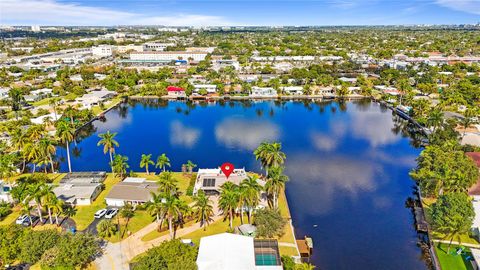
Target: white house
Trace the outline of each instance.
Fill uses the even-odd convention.
[[[217,86],[213,84],[195,84],[194,87],[194,92],[197,92],[197,94],[200,90],[205,89],[209,94],[214,93],[216,93],[217,89]]]
[[[49,118],[53,121],[55,121],[62,117],[62,115],[57,113],[58,114],[52,113],[49,114],[40,116],[35,118],[31,118],[30,121],[34,124],[43,124],[45,120],[45,119]]]
[[[219,194],[220,186],[227,182],[231,182],[238,185],[245,179],[247,178],[247,174],[244,168],[242,169],[235,169],[227,178],[220,168],[213,169],[199,169],[197,173],[197,177],[194,185],[193,194],[197,194],[198,190],[203,190],[209,194]]]
[[[277,96],[277,92],[274,88],[268,87],[259,87],[253,86],[255,87],[252,87],[250,96],[253,97],[275,97]]]
[[[144,178],[127,177],[121,182],[113,186],[111,190],[105,199],[107,205],[109,206],[120,207],[124,206],[126,202],[136,205],[146,203],[152,199],[151,193],[154,193],[158,191],[158,186],[156,182],[152,181],[148,181]]]
[[[0,181],[0,202],[4,202],[11,203],[13,202],[13,199],[10,192],[12,188],[12,186],[8,184],[1,180]]]
[[[202,237],[200,240],[199,250],[196,262],[199,270],[279,270],[283,269],[278,249],[278,244],[276,240],[266,239],[255,239],[249,236],[240,235],[228,233],[223,233],[214,235]]]
[[[89,184],[85,185],[67,184],[63,184],[53,189],[53,191],[58,198],[64,201],[69,204],[74,205],[90,205],[98,196],[102,190],[101,184]]]
[[[286,93],[286,94],[291,95],[302,95],[303,93],[303,87],[299,86],[286,86],[288,87],[283,87],[280,89]]]
[[[117,93],[113,91],[105,90],[101,90],[99,91],[92,91],[76,99],[77,103],[81,104],[85,108],[91,108],[92,106],[99,105],[100,103],[105,101],[117,95]]]
[[[93,47],[92,48],[92,54],[95,56],[103,57],[107,57],[112,55],[112,48],[114,48],[110,45],[101,45]]]
[[[8,98],[8,95],[10,88],[6,87],[8,88],[0,88],[0,100],[2,100]]]

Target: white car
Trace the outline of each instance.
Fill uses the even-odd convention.
[[[17,218],[15,223],[19,225],[21,225],[25,222],[29,222],[29,218],[28,215],[23,215]]]
[[[118,210],[119,209],[114,208],[112,209],[108,209],[105,215],[106,220],[107,219],[110,219],[114,217],[117,214]]]
[[[108,209],[100,209],[102,210],[98,210],[94,215],[95,218],[101,218],[106,214],[107,210]]]

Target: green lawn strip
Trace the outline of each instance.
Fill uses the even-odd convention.
[[[51,98],[47,98],[40,100],[33,103],[32,105],[35,107],[39,106],[48,105]]]
[[[16,206],[12,208],[12,212],[7,216],[0,220],[0,226],[4,226],[9,225],[15,222],[16,219],[20,216],[21,208],[20,206]]]
[[[197,245],[199,244],[200,240],[201,237],[213,235],[223,233],[229,231],[229,223],[228,219],[224,221],[222,219],[210,224],[206,229],[202,228],[195,231],[182,237],[184,239],[190,239]],[[240,219],[241,218],[237,217],[233,219],[233,227],[239,226],[240,224]]]
[[[286,256],[298,256],[298,252],[296,248],[294,247],[283,246],[279,246],[279,251],[281,256],[285,255]]]
[[[461,234],[459,235],[455,235],[453,239],[457,242],[460,237],[460,243],[473,244],[480,244],[475,238],[471,237],[467,234]],[[446,238],[445,234],[439,233],[441,232],[432,231],[431,235],[433,239],[447,240],[448,242],[451,238],[450,237]]]
[[[164,220],[162,227],[162,231],[155,230],[145,235],[141,240],[145,242],[150,241],[162,236],[169,234],[168,225],[168,221],[166,220]],[[191,220],[184,224],[183,227],[184,228],[188,227],[196,223],[196,221],[195,220]],[[182,228],[178,228],[177,230],[181,229]]]
[[[451,246],[449,255],[447,254],[448,244],[440,244],[436,243],[435,246],[436,253],[440,264],[442,269],[448,270],[452,269],[459,270],[474,270],[470,262],[466,260],[466,257],[471,255],[468,248],[465,250],[467,254],[457,255],[452,255],[452,253],[455,254],[456,248],[459,246],[453,245]]]

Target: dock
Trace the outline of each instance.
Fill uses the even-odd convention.
[[[427,233],[428,231],[428,223],[426,222],[424,212],[422,207],[414,207],[414,212],[416,223],[416,227],[417,231]]]
[[[301,258],[309,258],[311,255],[313,251],[313,242],[312,238],[306,237],[303,239],[297,239],[296,242]]]

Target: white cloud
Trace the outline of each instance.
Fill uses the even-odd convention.
[[[447,8],[459,11],[475,14],[480,15],[480,0],[436,0],[435,2],[439,5]]]
[[[220,16],[215,16],[196,14],[176,14],[165,16],[153,16],[131,12],[127,12],[106,8],[86,6],[80,4],[70,3],[63,3],[53,0],[0,0],[0,24],[17,24],[62,25],[155,25],[194,26],[217,25],[228,25],[232,24]]]
[[[311,140],[316,149],[323,151],[331,151],[335,149],[337,147],[338,143],[333,137],[332,135],[328,135],[317,132],[311,132],[310,135]]]
[[[188,127],[184,125],[180,122],[179,121],[175,121],[171,123],[170,128],[170,141],[172,145],[177,145],[189,148],[193,147],[198,140],[201,134],[200,130],[198,129]]]
[[[386,145],[394,143],[400,140],[401,136],[396,135],[392,130],[394,123],[393,123],[391,114],[387,113],[380,113],[377,111],[371,110],[373,111],[357,112],[352,114],[352,121],[351,126],[352,134],[354,137],[367,140],[373,147]]]
[[[278,140],[280,133],[279,127],[273,123],[268,121],[250,120],[238,118],[227,118],[215,127],[215,134],[217,141],[224,144],[228,147],[238,147],[247,150],[254,150],[261,142]]]

